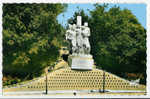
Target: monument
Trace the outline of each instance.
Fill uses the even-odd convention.
[[[69,57],[69,65],[72,67],[66,67],[54,70],[52,72],[48,72],[47,74],[37,78],[32,79],[32,80],[20,83],[15,85],[7,86],[4,87],[3,90],[4,95],[13,94],[13,92],[21,92],[21,91],[30,93],[35,91],[36,92],[47,92],[45,93],[52,92],[56,92],[60,91],[60,93],[70,91],[73,93],[76,91],[80,92],[83,91],[88,91],[88,93],[94,90],[102,91],[105,92],[105,90],[113,93],[116,92],[124,92],[124,93],[128,92],[138,93],[136,92],[141,92],[145,93],[146,91],[146,86],[141,84],[137,84],[122,78],[118,77],[118,76],[100,69],[93,68],[94,64],[94,60],[93,59],[91,54],[90,56],[90,42],[89,44],[90,29],[87,22],[86,21],[82,27],[81,20],[81,16],[77,16],[77,24],[72,24],[74,25],[69,24],[69,27],[66,33],[66,39],[70,41],[72,46],[72,53]],[[68,66],[68,63],[66,63],[65,66]],[[58,64],[56,64],[56,68]]]
[[[70,55],[68,59],[69,61],[69,65],[71,65],[71,69],[89,70],[92,70],[94,64],[94,60],[93,59],[91,54],[90,56],[90,49],[91,49],[89,41],[90,31],[90,27],[89,29],[88,24],[86,21],[82,27],[82,18],[81,16],[77,16],[77,24],[72,24],[74,25],[69,24],[69,27],[66,33],[66,39],[70,41],[72,46],[72,55]]]

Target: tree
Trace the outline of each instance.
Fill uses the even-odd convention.
[[[60,13],[64,12],[67,6],[68,5],[60,4],[4,4],[3,7],[3,72],[4,76],[11,75],[13,78],[13,76],[24,79],[24,78],[28,79],[32,79],[33,77],[41,75],[41,74],[46,66],[48,66],[56,61],[59,55],[59,49],[61,46],[63,42],[64,29],[59,23],[58,25],[57,17]]]
[[[126,9],[121,10],[119,7],[115,6],[109,9],[107,4],[102,5],[96,4],[95,5],[95,9],[91,11],[90,12],[90,16],[86,15],[83,10],[82,14],[81,15],[81,11],[75,13],[73,19],[72,17],[69,21],[70,23],[74,22],[76,15],[80,15],[83,16],[82,19],[88,21],[91,32],[90,40],[91,48],[91,52],[94,58],[95,63],[96,61],[97,68],[101,68],[113,73],[118,74],[116,75],[122,76],[121,73],[130,72],[139,73],[139,72],[144,74],[145,76],[146,70],[146,31],[141,25],[138,21],[136,17],[134,16],[130,10]],[[88,20],[83,18],[85,18],[85,16],[88,17]]]

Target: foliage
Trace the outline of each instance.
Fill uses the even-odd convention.
[[[113,73],[118,74],[116,75],[122,76],[121,73],[130,72],[139,73],[139,72],[146,76],[146,31],[141,25],[138,21],[136,17],[134,16],[130,10],[126,9],[121,10],[119,7],[115,6],[109,9],[107,4],[102,5],[96,4],[95,5],[95,9],[91,11],[90,10],[90,15],[86,15],[83,10],[77,11],[74,15],[68,22],[72,24],[73,23],[75,23],[76,16],[79,15],[83,16],[82,18],[84,23],[84,21],[88,21],[91,32],[90,40],[91,48],[91,52],[94,57],[94,61],[96,62],[97,68],[101,68]]]
[[[5,79],[3,79],[3,86],[12,85],[12,84],[17,84],[17,83],[21,82],[21,79],[17,78],[17,77],[13,78],[11,76],[8,76],[7,78],[5,77]],[[4,78],[4,77],[3,78]]]
[[[35,76],[39,76],[43,71],[41,70],[47,66],[48,66],[54,62],[58,58],[59,54],[59,49],[61,46],[63,42],[64,29],[59,23],[58,25],[57,17],[60,13],[64,12],[67,6],[68,5],[60,4],[4,4],[3,7],[3,72],[4,76],[10,75],[16,77],[26,79],[31,79]]]

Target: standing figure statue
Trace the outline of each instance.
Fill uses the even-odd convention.
[[[66,33],[66,40],[70,40],[72,45],[72,53],[75,54],[77,49],[76,42],[77,44],[76,35],[76,30],[75,32],[76,25],[74,23],[73,25],[69,24],[69,28]]]
[[[81,26],[77,26],[76,31],[77,45],[78,48],[77,53],[80,54],[78,53],[83,54],[84,54],[83,41],[82,30]]]
[[[90,27],[89,29],[88,24],[89,23],[85,22],[83,27],[81,28],[83,28],[82,33],[83,37],[83,41],[84,53],[86,54],[90,54],[90,48],[91,50],[90,46],[89,39],[88,37],[90,36]]]

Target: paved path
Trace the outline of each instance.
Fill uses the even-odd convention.
[[[45,91],[26,91],[12,92],[6,92],[2,94],[5,96],[18,96],[27,95],[42,96],[57,96],[55,97],[60,96],[85,96],[83,95],[88,96],[97,96],[112,95],[146,95],[146,92],[138,91],[135,92],[131,91],[122,91],[124,90],[120,91],[113,91],[109,92],[111,91],[104,93],[100,93],[97,91],[92,92],[85,90],[79,91],[75,91],[71,90],[69,91],[65,90],[67,91],[48,91],[48,94],[45,94]],[[74,94],[75,92],[76,94],[76,95]]]

